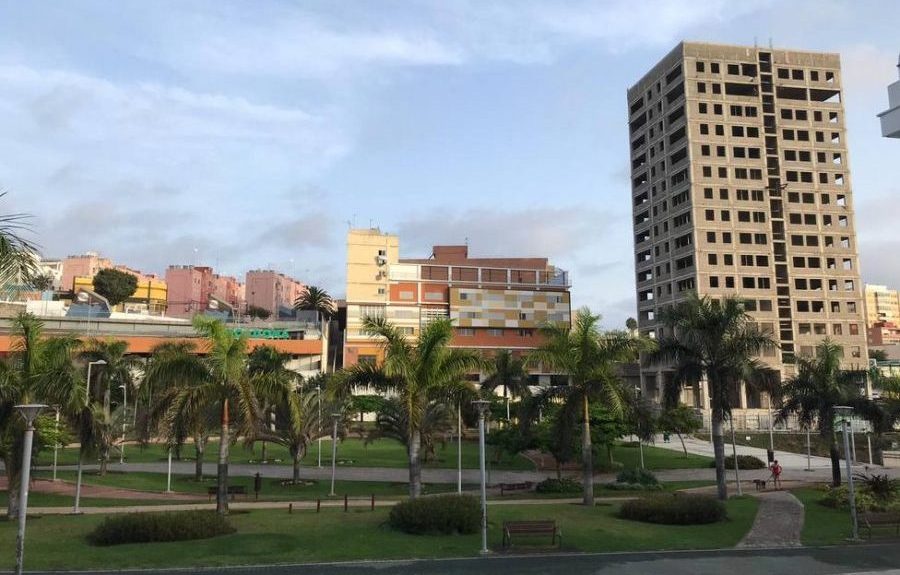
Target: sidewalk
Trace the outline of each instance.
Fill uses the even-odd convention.
[[[801,454],[776,451],[775,457],[786,471],[801,471],[807,469],[807,454]],[[692,437],[684,437],[685,446],[689,453],[711,457],[714,457],[712,442],[699,440]],[[738,445],[736,447],[738,455],[751,455],[767,462],[767,449]],[[831,462],[829,458],[812,456],[809,459],[809,468],[814,469],[831,469]],[[674,438],[668,443],[664,443],[660,435],[653,446],[682,452],[681,442]],[[730,457],[733,453],[730,438],[726,438],[725,454]]]

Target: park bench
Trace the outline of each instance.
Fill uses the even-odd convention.
[[[532,520],[528,521],[505,521],[503,524],[503,549],[512,546],[512,536],[535,536],[546,535],[550,536],[552,545],[561,545],[562,532],[557,525],[555,520]]]
[[[865,511],[863,517],[864,523],[868,531],[868,538],[871,539],[873,527],[890,526],[895,527],[895,535],[900,535],[900,512],[893,511],[883,512],[879,512]]]
[[[525,491],[530,490],[533,486],[533,482],[523,482],[519,483],[500,483],[500,495],[502,496],[508,491]]]
[[[236,495],[247,495],[246,487],[242,485],[230,485],[227,489],[227,493],[233,501]],[[210,500],[216,495],[218,490],[217,486],[211,486],[207,488],[208,499]]]

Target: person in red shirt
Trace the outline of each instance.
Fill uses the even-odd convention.
[[[774,460],[770,467],[771,472],[771,476],[774,485],[776,489],[781,489],[781,480],[782,468],[779,463],[778,460]]]

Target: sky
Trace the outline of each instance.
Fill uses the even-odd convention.
[[[704,41],[839,52],[842,57],[852,176],[863,280],[900,286],[900,235],[894,200],[900,196],[900,142],[881,138],[876,114],[887,108],[887,85],[897,79],[899,1],[612,0],[608,1],[360,0],[226,2],[219,0],[28,2],[0,0],[0,190],[0,213],[23,211],[33,214],[33,236],[48,259],[93,250],[143,271],[163,273],[168,264],[205,264],[240,278],[249,269],[273,267],[339,296],[343,294],[347,227],[377,227],[400,236],[402,257],[428,257],[432,244],[469,244],[471,256],[542,257],[571,272],[573,303],[603,314],[605,327],[619,327],[635,310],[625,90],[681,40]]]

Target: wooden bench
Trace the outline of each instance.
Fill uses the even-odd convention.
[[[895,527],[895,535],[900,535],[900,512],[893,511],[883,512],[878,512],[866,511],[863,515],[863,522],[868,531],[868,539],[872,538],[872,527],[891,526]]]
[[[530,536],[549,535],[553,546],[561,545],[562,534],[557,525],[555,520],[532,520],[528,521],[505,521],[503,524],[503,549],[512,546],[512,536]]]
[[[530,490],[533,486],[533,482],[524,482],[520,483],[500,483],[500,495],[502,496],[508,491],[525,491]]]
[[[246,487],[242,485],[232,485],[227,487],[227,493],[233,501],[236,495],[247,495]],[[208,498],[211,502],[212,497],[217,495],[218,490],[218,486],[210,486],[207,490]]]

